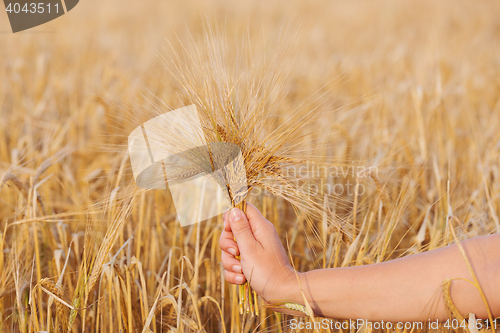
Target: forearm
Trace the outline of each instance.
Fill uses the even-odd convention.
[[[315,313],[327,317],[350,319],[362,318],[374,321],[380,320],[391,321],[414,321],[432,319],[444,320],[449,316],[443,301],[441,286],[445,279],[461,278],[473,280],[456,244],[444,248],[373,265],[317,270],[299,274],[303,292]],[[500,242],[500,234],[467,240],[461,243],[464,248],[485,293],[494,316],[500,315],[499,304],[500,293],[495,280],[499,272]],[[462,314],[473,313],[479,318],[487,318],[487,311],[478,291],[472,284],[462,280],[452,281],[451,296],[457,308]],[[302,297],[295,282],[294,292],[290,295],[294,302],[303,303]]]

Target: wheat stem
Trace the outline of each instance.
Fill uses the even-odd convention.
[[[256,294],[251,287],[247,281],[243,285],[239,285],[239,300],[240,314],[243,314],[244,312],[249,313],[253,316],[257,313],[257,298]],[[246,214],[246,203],[247,202],[243,201],[235,206],[235,207],[241,210]],[[241,256],[236,256],[236,259],[241,260]],[[252,294],[255,296],[252,298]],[[253,307],[255,302],[255,308]]]

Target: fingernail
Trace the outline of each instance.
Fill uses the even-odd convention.
[[[242,283],[244,279],[242,276],[238,275],[236,276],[235,277],[235,281],[238,283]]]
[[[242,273],[242,269],[240,265],[233,265],[232,270],[237,273]]]
[[[236,256],[236,250],[233,248],[228,248],[228,252],[233,255]]]
[[[225,230],[226,224],[226,222],[224,218],[223,223],[223,227]]]
[[[235,221],[237,221],[241,219],[242,215],[240,210],[236,208],[233,208],[231,211],[232,220]]]

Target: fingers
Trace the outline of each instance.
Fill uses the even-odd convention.
[[[252,204],[248,203],[246,203],[246,213],[245,213],[247,218],[248,219],[252,225],[252,221],[256,219],[265,220],[268,222],[263,216],[259,210]],[[224,212],[223,215],[224,226],[224,230],[229,231],[231,231],[231,226],[228,222],[228,221],[231,217],[231,213],[232,209],[231,209]]]
[[[228,221],[229,217],[229,214],[230,210],[227,210],[227,211],[223,213],[224,230],[230,232],[231,230],[231,229],[230,225]]]
[[[234,237],[232,232],[223,231],[221,234],[220,241],[220,248],[224,251],[234,256],[240,255],[239,249],[237,244],[234,240]]]
[[[249,222],[245,214],[241,210],[237,208],[233,208],[226,216],[226,224],[230,224],[231,231],[235,238],[239,248],[243,253],[252,251],[255,247],[256,239],[255,239]]]
[[[221,235],[220,246],[223,251],[221,253],[221,259],[222,265],[225,270],[225,277],[228,282],[234,284],[242,284],[245,282],[245,278],[242,273],[241,262],[235,258],[235,255],[239,255],[238,247],[236,243],[233,239],[233,235],[231,232],[223,231]]]
[[[247,203],[246,204],[246,214],[249,220],[252,221],[252,220],[257,218],[261,219],[265,219],[261,213],[253,204]]]
[[[240,274],[225,270],[225,278],[229,283],[236,284],[242,284],[245,282],[245,278],[243,274]]]
[[[273,224],[267,220],[255,206],[251,204],[247,203],[246,215],[248,219],[251,228],[254,236],[260,243],[265,243],[265,239],[274,237],[276,230]]]
[[[240,255],[237,243],[234,241],[232,232],[223,231],[221,235],[220,242],[220,246],[222,250],[221,255],[221,259],[223,267],[227,270],[232,271],[238,273],[242,273],[241,264],[239,260],[234,257]]]
[[[263,224],[269,227],[273,228],[273,226],[261,213],[253,204],[246,203],[246,212],[245,212],[247,219],[249,222],[253,231],[255,232],[254,227],[258,227],[259,224]],[[229,220],[231,217],[231,213],[232,209],[224,212],[223,214],[224,228],[223,230],[227,231],[231,231],[231,226]],[[256,223],[253,222],[256,221]]]
[[[238,273],[242,274],[242,271],[241,262],[233,256],[225,252],[221,252],[221,260],[222,264],[225,269],[225,270],[235,272],[233,273]]]
[[[241,210],[234,208],[225,214],[225,219],[226,229],[229,228],[236,239],[240,250],[244,253],[247,251],[252,251],[258,243],[261,246],[266,243],[266,240],[278,238],[277,237],[276,231],[272,223],[265,219],[257,208],[251,204],[247,204],[246,215]]]

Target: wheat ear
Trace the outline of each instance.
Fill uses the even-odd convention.
[[[458,310],[452,300],[450,292],[451,285],[452,279],[445,279],[442,284],[442,288],[443,296],[445,304],[455,318],[459,320],[461,322],[465,319]]]
[[[277,308],[291,310],[303,313],[307,316],[311,316],[307,310],[306,306],[305,306],[301,304],[290,302],[280,302],[278,303],[272,303],[268,305],[267,306],[267,307],[272,308]]]

